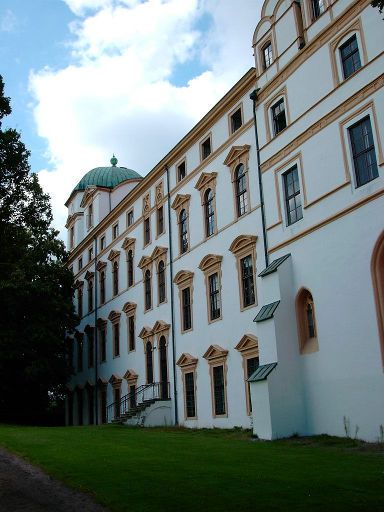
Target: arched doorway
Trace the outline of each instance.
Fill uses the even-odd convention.
[[[168,399],[168,378],[167,355],[167,351],[166,340],[164,336],[161,336],[159,343],[159,347],[160,369],[160,395],[162,399]]]
[[[383,366],[384,366],[384,233],[383,231],[375,246],[373,252],[371,264],[371,268],[375,298],[380,343]]]

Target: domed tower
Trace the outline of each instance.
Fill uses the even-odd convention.
[[[136,171],[121,166],[117,166],[118,161],[114,154],[110,161],[111,166],[105,167],[97,167],[87,172],[74,188],[65,204],[68,209],[68,216],[66,227],[68,230],[68,247],[70,251],[79,244],[92,229],[143,179]]]

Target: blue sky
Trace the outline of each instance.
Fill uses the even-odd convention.
[[[13,113],[5,120],[4,125],[14,127],[21,132],[24,143],[31,152],[31,169],[38,173],[43,187],[51,196],[56,227],[62,230],[67,213],[63,204],[80,177],[91,168],[107,164],[112,153],[116,152],[120,164],[132,168],[145,175],[156,163],[214,104],[253,64],[251,43],[253,31],[259,19],[261,2],[245,0],[99,0],[0,0],[0,59],[6,94],[11,97]]]

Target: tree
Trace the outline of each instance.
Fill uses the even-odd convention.
[[[384,9],[384,0],[373,0],[371,3],[372,7],[377,7],[379,8],[379,12],[382,13]]]
[[[43,193],[36,174],[31,173],[28,161],[29,154],[15,129],[2,129],[2,119],[11,113],[10,100],[4,96],[4,83],[0,75],[0,372],[1,377],[0,396],[0,419],[35,422],[44,420],[52,399],[63,393],[65,384],[70,374],[67,345],[65,341],[66,332],[73,330],[76,323],[72,302],[73,290],[73,275],[65,266],[67,255],[63,242],[58,239],[58,232],[51,227],[52,214],[48,195]]]

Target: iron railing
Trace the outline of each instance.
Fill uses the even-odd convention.
[[[132,413],[138,412],[143,404],[150,402],[153,400],[166,400],[170,398],[170,382],[157,382],[139,386],[132,392],[125,395],[118,401],[116,401],[108,405],[106,409],[107,415],[107,422],[111,422],[115,419],[122,419]]]

